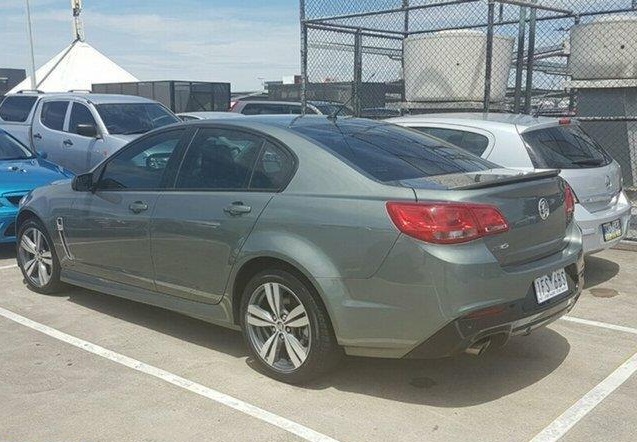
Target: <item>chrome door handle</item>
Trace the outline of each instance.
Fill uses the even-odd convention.
[[[34,135],[33,133],[33,138],[36,139],[42,139],[42,137],[40,133],[35,133]]]
[[[250,213],[251,211],[251,207],[246,205],[244,205],[244,203],[240,201],[235,201],[230,205],[224,208],[224,212],[234,216]]]
[[[134,213],[138,214],[144,211],[148,210],[148,205],[145,203],[141,201],[137,201],[132,203],[129,205],[129,210]]]
[[[68,146],[72,146],[73,144],[73,142],[69,139],[65,139],[63,142],[64,145]]]

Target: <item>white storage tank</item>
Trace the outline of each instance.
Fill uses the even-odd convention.
[[[617,79],[637,78],[637,17],[618,16],[614,17],[605,17],[593,22],[574,26],[571,31],[570,38],[570,50],[569,69],[574,80]]]
[[[487,34],[477,31],[453,30],[439,32],[422,36],[410,36],[404,40],[404,71],[406,100],[418,102],[441,101],[484,101],[484,90]],[[494,35],[493,44],[491,101],[502,101],[505,97],[510,70],[515,38]]]

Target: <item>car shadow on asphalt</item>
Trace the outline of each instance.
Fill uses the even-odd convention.
[[[620,265],[617,263],[601,257],[595,256],[587,256],[585,259],[585,276],[584,274],[585,282],[584,289],[589,289],[608,281],[617,275],[620,270]]]
[[[69,301],[109,316],[126,321],[187,342],[225,353],[234,357],[239,358],[247,356],[247,352],[242,337],[239,332],[156,307],[80,288],[71,288],[63,295],[68,296]]]
[[[488,351],[478,357],[466,355],[438,360],[396,360],[386,359],[346,358],[335,371],[305,388],[320,389],[334,388],[338,390],[367,395],[400,402],[439,407],[467,407],[490,402],[519,391],[532,385],[549,375],[558,368],[569,354],[570,346],[566,338],[551,329],[544,328],[535,331],[529,336],[512,338],[504,347]]]
[[[0,259],[7,259],[16,258],[16,248],[15,244],[11,243],[12,244],[0,244]]]

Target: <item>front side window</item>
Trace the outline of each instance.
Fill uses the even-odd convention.
[[[164,179],[169,162],[185,131],[184,128],[154,135],[132,144],[118,153],[107,163],[98,183],[98,189],[103,190],[152,190],[164,187]]]
[[[0,118],[7,122],[25,122],[27,119],[33,107],[37,100],[37,97],[33,96],[9,96],[4,99],[0,105]]]
[[[114,134],[128,135],[135,134],[141,134],[160,127],[170,124],[182,121],[162,106],[156,103],[109,103],[96,105],[96,109],[109,133]]]
[[[232,129],[205,128],[199,130],[192,142],[185,156],[176,180],[176,188],[184,190],[240,190],[248,187],[255,161],[264,143],[264,139],[256,135]]]
[[[489,139],[485,136],[477,133],[454,129],[430,127],[415,127],[414,129],[456,145],[468,151],[477,156],[481,156],[486,150],[489,144]]]
[[[41,115],[41,121],[44,126],[53,130],[62,131],[67,110],[69,103],[68,101],[48,101],[43,103]]]
[[[522,136],[534,166],[538,168],[548,168],[571,169],[596,167],[608,165],[613,160],[596,141],[588,135],[577,125],[564,125],[523,132]]]
[[[4,131],[0,130],[0,161],[5,160],[17,160],[31,158],[33,157],[33,154],[23,145],[14,138]]]
[[[92,125],[95,127],[97,127],[95,120],[90,111],[87,107],[82,104],[78,103],[73,103],[71,111],[69,126],[69,132],[74,133],[78,133],[77,129],[78,125]]]

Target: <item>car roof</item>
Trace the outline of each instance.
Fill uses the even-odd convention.
[[[241,100],[237,103],[251,104],[249,103],[264,104],[274,104],[295,105],[301,105],[301,101],[284,101],[262,100]],[[322,105],[335,104],[340,105],[341,103],[329,101],[313,100],[308,100],[307,103],[311,105]]]
[[[180,116],[188,116],[205,118],[214,117],[234,118],[238,115],[230,112],[220,111],[194,111],[192,112],[182,112],[175,115]],[[243,114],[239,114],[242,116],[243,118]]]
[[[129,95],[111,94],[76,93],[48,93],[46,94],[36,95],[41,99],[46,100],[53,99],[57,100],[64,99],[76,99],[78,98],[87,100],[94,104],[105,104],[128,103],[156,103],[156,101],[142,97]]]
[[[560,119],[556,118],[542,117],[534,117],[530,115],[522,114],[494,113],[470,113],[437,113],[414,115],[399,117],[386,120],[386,121],[399,124],[410,123],[427,123],[458,124],[486,129],[493,129],[510,130],[516,127],[519,131],[532,130],[544,127],[555,126],[560,124]]]
[[[300,127],[310,127],[332,132],[337,132],[363,130],[384,125],[392,125],[386,121],[372,120],[363,118],[343,117],[332,119],[325,115],[296,115],[282,114],[280,115],[253,115],[234,118],[225,118],[222,120],[209,119],[205,120],[192,120],[176,124],[203,126],[210,125],[212,126],[222,124],[238,125],[249,128],[253,124],[260,127],[267,126],[290,130]]]

